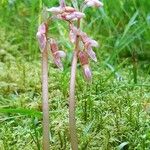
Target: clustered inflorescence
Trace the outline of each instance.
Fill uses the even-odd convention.
[[[66,5],[64,0],[60,0],[60,6],[57,7],[47,8],[46,11],[51,13],[52,15],[53,16],[48,18],[51,19],[58,19],[63,20],[69,23],[69,28],[70,32],[69,33],[69,37],[70,41],[74,44],[76,44],[77,36],[79,39],[79,48],[77,51],[77,55],[83,69],[84,74],[87,80],[90,80],[92,76],[91,73],[91,71],[89,65],[89,58],[90,58],[95,61],[97,61],[96,55],[92,48],[94,47],[98,47],[98,43],[94,40],[92,39],[84,32],[79,28],[77,28],[74,24],[74,22],[81,19],[85,17],[85,15],[83,12],[86,7],[102,7],[103,5],[103,3],[98,0],[85,0],[83,3],[81,11],[78,10],[72,7]],[[41,24],[38,29],[37,36],[41,52],[42,52],[48,48],[49,49],[51,53],[55,64],[61,69],[63,69],[63,66],[61,60],[62,57],[65,57],[65,53],[64,52],[59,50],[58,45],[55,39],[51,38],[48,37],[48,21]]]

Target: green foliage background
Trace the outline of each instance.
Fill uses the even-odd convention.
[[[150,9],[150,1],[146,0],[104,0],[104,8],[100,9],[86,9],[86,18],[82,23],[82,27],[85,32],[100,43],[100,47],[95,50],[99,62],[96,64],[91,61],[91,66],[93,73],[93,80],[91,85],[87,84],[82,76],[82,70],[78,64],[76,100],[77,98],[77,109],[76,114],[80,149],[99,150],[103,150],[124,149],[150,149],[150,125],[149,121],[150,99]],[[41,149],[42,128],[41,121],[41,72],[40,57],[41,57],[36,38],[37,29],[40,22],[40,13],[43,5],[50,7],[58,5],[58,1],[44,0],[1,0],[0,3],[0,114],[0,149],[10,150],[23,149],[27,150],[36,149]],[[68,41],[68,30],[67,25],[61,22],[57,21],[50,28],[50,34],[58,38],[60,47],[67,52],[67,57],[64,63],[64,70],[62,73],[55,67],[50,58],[49,65],[49,90],[51,137],[51,150],[64,149],[69,150],[70,146],[69,142],[68,119],[68,92],[70,73],[70,66],[73,46]],[[71,5],[70,1],[66,2]]]

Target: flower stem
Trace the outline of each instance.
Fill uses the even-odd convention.
[[[76,76],[77,60],[77,54],[79,47],[79,37],[76,38],[75,48],[73,56],[71,71],[70,86],[70,91],[69,96],[70,94],[69,101],[69,127],[70,131],[71,145],[72,150],[78,150],[78,145],[77,134],[76,127],[75,112],[75,84]],[[78,20],[78,29],[80,26],[80,20]]]
[[[47,48],[43,51],[42,56],[42,96],[43,102],[42,106],[43,112],[43,150],[49,150],[49,113],[48,98],[48,53]]]

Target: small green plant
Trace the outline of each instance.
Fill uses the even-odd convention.
[[[75,113],[75,91],[76,71],[78,58],[83,69],[84,76],[87,81],[91,81],[92,75],[91,70],[89,64],[89,58],[90,58],[95,61],[97,61],[96,55],[92,48],[94,47],[98,47],[99,44],[94,40],[89,37],[86,33],[82,31],[80,26],[81,22],[81,20],[85,17],[84,10],[88,7],[101,7],[104,5],[98,0],[85,0],[80,6],[79,8],[78,3],[77,1],[73,2],[76,3],[76,7],[71,7],[66,5],[64,0],[60,0],[60,6],[56,7],[48,8],[44,8],[42,16],[43,20],[42,24],[40,25],[38,29],[37,36],[39,43],[40,48],[42,55],[42,84],[43,106],[43,148],[44,150],[48,150],[49,148],[49,119],[48,96],[48,52],[49,50],[51,54],[54,62],[62,71],[63,69],[63,65],[61,61],[61,57],[65,57],[65,53],[64,52],[59,50],[58,45],[55,39],[51,37],[51,34],[49,37],[48,31],[48,27],[52,24],[50,24],[53,20],[58,19],[66,21],[68,24],[69,34],[69,38],[70,40],[74,45],[73,57],[72,62],[71,71],[69,99],[69,126],[71,142],[71,146],[72,150],[77,150],[78,148],[78,144],[76,128]],[[47,14],[50,12],[50,16]]]

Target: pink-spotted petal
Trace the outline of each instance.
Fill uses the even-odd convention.
[[[89,81],[92,79],[92,75],[91,71],[89,67],[89,65],[84,65],[83,68],[85,78]]]

